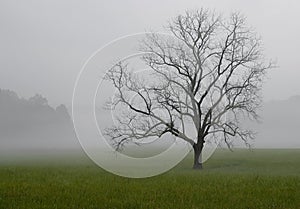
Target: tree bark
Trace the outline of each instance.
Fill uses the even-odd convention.
[[[202,163],[202,155],[203,143],[197,143],[196,145],[196,142],[193,146],[194,152],[194,160],[193,169],[199,170],[203,168]]]

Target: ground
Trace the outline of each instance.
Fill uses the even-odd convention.
[[[183,162],[169,172],[152,178],[142,179],[130,179],[116,176],[108,173],[95,165],[83,155],[68,154],[54,158],[40,157],[38,161],[36,155],[35,160],[9,160],[2,158],[0,162],[0,209],[21,209],[25,208],[36,209],[46,208],[87,209],[94,208],[113,209],[124,208],[133,209],[138,208],[142,209],[153,208],[160,209],[164,208],[177,209],[210,208],[217,209],[222,208],[227,209],[241,208],[266,209],[270,208],[279,209],[300,208],[300,149],[291,149],[289,150],[236,150],[232,152],[225,150],[218,150],[204,165],[204,170],[200,171],[191,170],[192,162],[192,156],[188,156]]]

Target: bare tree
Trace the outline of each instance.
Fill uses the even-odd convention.
[[[261,102],[260,92],[264,75],[267,69],[272,67],[272,63],[266,63],[262,52],[260,39],[256,34],[245,22],[245,18],[238,13],[233,13],[226,19],[210,11],[202,9],[198,11],[187,12],[183,15],[178,16],[170,22],[168,28],[175,38],[163,38],[159,35],[151,34],[141,43],[142,50],[146,52],[142,59],[150,68],[150,72],[143,75],[134,73],[126,63],[122,62],[117,64],[107,73],[106,78],[111,81],[117,90],[117,94],[111,103],[112,108],[128,108],[118,119],[118,124],[106,130],[117,149],[129,142],[137,143],[148,137],[160,137],[165,134],[170,134],[189,143],[194,148],[194,163],[193,168],[198,169],[202,168],[201,153],[205,143],[208,139],[221,137],[230,149],[231,140],[236,137],[241,138],[247,145],[249,139],[253,138],[253,134],[250,130],[242,128],[240,124],[244,117],[257,120],[257,109]],[[192,124],[197,136],[192,139],[187,131],[188,124]]]

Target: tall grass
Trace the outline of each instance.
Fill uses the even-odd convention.
[[[101,208],[105,209],[114,208],[168,208],[172,209],[199,208],[231,208],[260,208],[264,209],[271,208],[300,208],[300,150],[256,150],[252,151],[238,150],[232,153],[228,151],[218,150],[209,161],[205,163],[203,171],[195,171],[191,169],[192,157],[188,156],[183,162],[169,172],[152,178],[142,179],[131,179],[115,176],[97,167],[87,159],[81,156],[71,155],[50,160],[30,160],[20,163],[16,161],[0,165],[0,208],[6,209],[39,208],[64,208],[68,209],[75,208]]]

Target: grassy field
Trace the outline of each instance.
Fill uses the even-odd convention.
[[[10,160],[2,157],[0,163],[0,208],[7,209],[63,208],[70,209],[81,209],[100,208],[107,209],[112,208],[145,209],[149,208],[192,209],[196,208],[231,209],[239,208],[244,209],[272,208],[277,209],[300,208],[300,150],[296,149],[292,150],[236,150],[232,152],[224,150],[219,150],[206,162],[202,171],[195,171],[191,169],[192,159],[190,155],[175,168],[165,174],[151,178],[143,179],[129,179],[116,176],[108,173],[96,166],[83,155],[66,154],[65,156],[56,155],[56,157],[49,158],[45,155],[35,156],[35,160],[20,157],[16,160]]]

